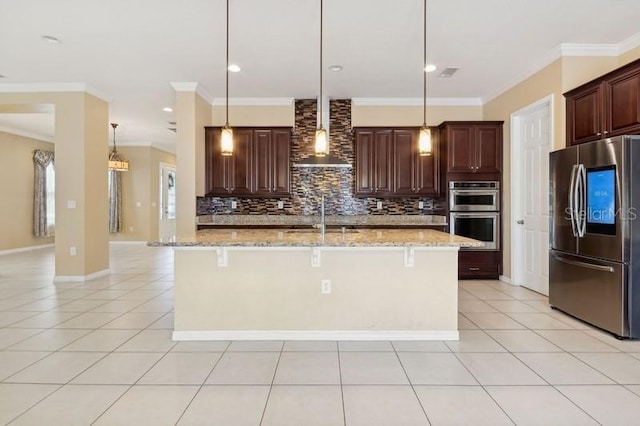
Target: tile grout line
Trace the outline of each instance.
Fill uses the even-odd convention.
[[[218,358],[211,369],[202,382],[180,415],[175,423],[176,425],[180,423],[181,420],[184,416],[197,396],[205,385],[207,381],[215,369],[221,361],[226,353],[232,342],[230,340],[227,345]],[[174,347],[178,345],[181,342],[178,342]]]
[[[282,341],[282,346],[281,346],[277,362],[274,370],[273,375],[265,403],[260,420],[259,425],[260,426],[262,426],[268,405],[272,390],[273,390],[274,383],[275,379],[283,352],[285,341]]]
[[[345,426],[347,425],[346,418],[346,411],[344,397],[344,387],[342,375],[341,359],[340,354],[340,348],[339,341],[336,341],[336,350],[338,362],[338,369],[340,381],[340,389],[342,406],[343,420],[343,425]]]
[[[415,387],[408,374],[404,365],[401,360],[396,347],[392,342],[389,342],[393,349],[394,354],[402,369],[414,395],[427,421],[428,425],[432,425],[432,424],[426,411],[424,406],[423,406],[422,402],[417,394]]]

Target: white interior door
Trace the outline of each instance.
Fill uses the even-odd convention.
[[[160,163],[160,205],[159,236],[163,241],[174,239],[175,235],[176,187],[176,170],[174,166],[168,164]]]
[[[514,238],[512,257],[514,284],[522,285],[548,296],[548,285],[549,197],[549,154],[551,147],[551,101],[549,97],[546,102],[540,102],[522,110],[515,115],[514,144],[514,156],[512,166],[513,186],[512,190],[513,198],[512,231]]]

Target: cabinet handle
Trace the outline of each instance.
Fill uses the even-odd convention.
[[[601,136],[602,134],[603,133],[599,132],[598,131],[597,136]]]
[[[605,131],[603,132],[605,135],[609,133],[608,131]]]
[[[472,271],[478,271],[481,269],[478,267],[469,267],[469,270]]]

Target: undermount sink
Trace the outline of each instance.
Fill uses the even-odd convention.
[[[334,234],[347,233],[351,234],[354,233],[359,233],[360,231],[356,229],[338,228],[330,228],[325,230],[325,233],[330,233]],[[305,228],[303,229],[292,229],[285,231],[288,233],[315,233],[320,234],[322,230],[318,229],[311,229]]]

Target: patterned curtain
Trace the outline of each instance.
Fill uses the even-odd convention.
[[[54,153],[49,151],[35,150],[33,159],[35,167],[34,192],[34,212],[33,221],[34,235],[37,237],[48,237],[53,235],[53,224],[47,223],[47,176],[46,169],[48,165],[54,161]]]
[[[121,194],[122,190],[121,185],[121,172],[112,170],[108,172],[109,174],[109,233],[116,233],[121,231],[122,210],[121,205]]]

